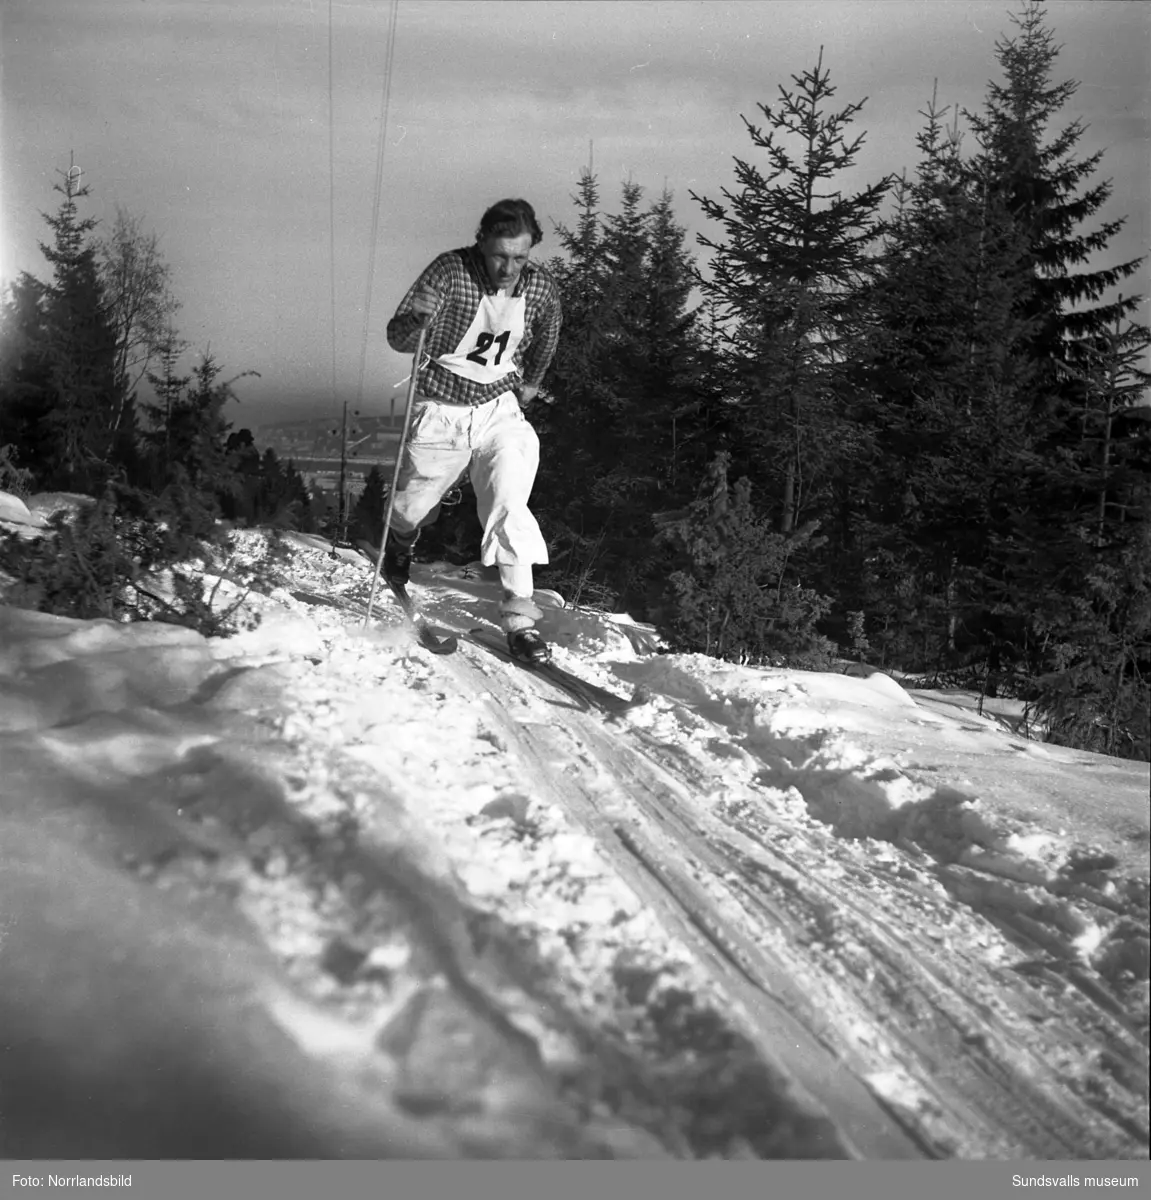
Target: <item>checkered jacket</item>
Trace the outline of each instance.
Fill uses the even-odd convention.
[[[483,262],[472,246],[440,254],[421,274],[401,302],[387,328],[387,341],[396,352],[413,354],[418,340],[419,320],[409,306],[417,290],[428,290],[440,296],[442,302],[429,324],[425,347],[425,361],[418,372],[417,389],[421,395],[447,402],[479,405],[521,385],[538,388],[555,352],[563,317],[558,290],[550,274],[540,265],[530,260],[524,267],[513,295],[525,295],[525,333],[512,358],[517,371],[490,384],[480,384],[459,376],[429,360],[454,351],[469,328],[483,295],[496,293],[488,282]]]

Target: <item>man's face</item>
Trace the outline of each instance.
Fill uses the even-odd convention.
[[[490,237],[481,242],[479,247],[491,283],[497,288],[513,288],[529,258],[531,246],[531,234],[525,233],[514,237]]]

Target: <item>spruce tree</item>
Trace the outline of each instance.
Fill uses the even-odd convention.
[[[645,270],[648,247],[648,215],[640,210],[643,188],[629,181],[622,186],[619,214],[602,217],[596,244],[595,275],[598,281],[594,341],[594,383],[586,395],[595,422],[586,480],[587,508],[597,522],[624,518],[646,483],[642,464],[636,461],[634,380],[642,365],[643,347],[636,332],[635,305],[645,285]]]
[[[900,187],[898,211],[888,224],[870,301],[873,326],[856,374],[870,396],[859,412],[866,484],[864,505],[854,514],[856,553],[844,556],[850,594],[841,597],[844,608],[859,607],[891,632],[888,650],[906,655],[904,665],[925,669],[937,667],[957,654],[976,615],[987,612],[985,575],[993,543],[1013,503],[1015,457],[1034,436],[1028,397],[1034,374],[1024,342],[1030,327],[1017,311],[1017,298],[1027,279],[1027,249],[1002,200],[971,184],[956,128],[944,131],[944,117],[933,96],[917,139],[920,157],[915,176]]]
[[[301,496],[293,484],[293,477],[288,464],[281,463],[274,450],[269,447],[260,458],[254,517],[254,522],[260,525],[283,529],[298,529],[301,516]]]
[[[55,400],[51,359],[48,350],[46,303],[46,286],[28,272],[23,272],[11,285],[0,311],[0,446],[7,446],[16,460],[38,480],[46,477],[54,467],[55,442],[45,420]]]
[[[1113,190],[1110,181],[1091,182],[1102,161],[1103,151],[1076,158],[1076,150],[1086,128],[1078,118],[1053,131],[1048,128],[1079,89],[1076,81],[1053,82],[1053,71],[1060,52],[1039,0],[1029,0],[1010,18],[1018,35],[998,40],[995,53],[1004,78],[990,82],[982,113],[965,113],[980,147],[970,166],[973,183],[1002,199],[1028,246],[1030,278],[1017,303],[1022,317],[1034,325],[1029,337],[1029,357],[1044,368],[1046,388],[1066,377],[1059,367],[1076,364],[1085,340],[1100,334],[1137,311],[1140,297],[1102,299],[1137,271],[1143,259],[1100,265],[1098,261],[1126,219],[1099,220]]]
[[[862,288],[870,269],[868,252],[877,234],[877,212],[891,184],[887,179],[850,195],[835,185],[835,178],[854,165],[865,135],[849,138],[849,128],[866,101],[828,112],[825,107],[836,94],[821,54],[815,66],[794,79],[795,91],[780,87],[777,105],[758,105],[767,123],[767,131],[742,117],[754,146],[766,153],[767,171],[737,156],[735,163],[738,191],[723,190],[726,205],[693,194],[707,216],[724,226],[723,242],[700,235],[700,244],[711,250],[710,277],[701,281],[705,293],[716,301],[729,334],[745,441],[741,465],[769,499],[780,532],[827,511],[835,460],[844,448],[845,426],[841,419],[844,370],[858,337]]]
[[[666,558],[651,537],[653,515],[689,501],[713,456],[723,449],[726,431],[723,384],[709,368],[707,344],[699,321],[699,309],[690,307],[696,278],[695,263],[685,248],[685,229],[675,220],[671,193],[666,189],[647,212],[646,243],[639,281],[617,318],[626,338],[616,363],[616,390],[624,400],[619,420],[620,456],[617,471],[625,498],[613,551],[613,583],[625,608],[642,616],[666,594],[668,576]]]
[[[712,415],[714,390],[706,391],[699,362],[703,347],[688,306],[694,280],[693,265],[684,248],[684,230],[675,222],[670,193],[645,210],[641,186],[625,182],[617,215],[601,214],[595,178],[585,172],[575,198],[581,215],[575,230],[557,229],[567,257],[551,263],[564,307],[564,331],[542,403],[529,410],[529,416],[549,444],[564,446],[563,455],[546,457],[541,466],[537,504],[555,565],[548,574],[552,584],[569,593],[627,607],[638,615],[667,582],[651,537],[651,513],[689,500],[706,458],[701,439]]]
[[[1122,220],[1097,221],[1110,185],[1088,185],[1101,156],[1073,157],[1083,126],[1074,120],[1052,135],[1047,129],[1077,86],[1051,82],[1057,50],[1038,4],[1028,3],[1014,20],[1020,34],[996,45],[1004,80],[991,83],[983,115],[966,114],[977,135],[973,153],[964,155],[958,120],[948,129],[933,100],[919,139],[920,165],[890,222],[873,302],[874,324],[862,373],[870,399],[862,420],[875,469],[861,528],[861,598],[877,636],[904,666],[968,667],[991,686],[999,674],[1027,696],[1057,739],[1088,747],[1139,753],[1130,732],[1147,706],[1147,539],[1148,449],[1144,422],[1126,418],[1147,390],[1140,366],[1148,331],[1125,318],[1140,299],[1106,297],[1138,264],[1099,265]]]
[[[39,286],[41,322],[33,322],[26,302],[33,298],[25,286],[22,309],[27,359],[16,370],[14,400],[17,422],[40,421],[42,426],[35,462],[30,462],[42,486],[95,489],[113,474],[114,419],[123,406],[115,368],[115,335],[110,323],[90,235],[97,223],[94,218],[80,218],[78,202],[89,194],[70,173],[54,189],[64,197],[55,215],[42,214],[54,236],[39,247],[52,269],[52,282]]]
[[[604,428],[609,405],[602,375],[602,348],[607,325],[604,301],[601,220],[598,182],[590,170],[584,170],[572,200],[580,212],[575,230],[560,225],[556,230],[564,256],[554,256],[546,263],[559,289],[563,311],[563,331],[541,396],[526,413],[546,445],[563,446],[563,452],[542,457],[536,491],[538,513],[551,555],[552,567],[541,575],[565,592],[577,592],[595,567],[600,543],[599,513],[588,512],[588,491],[602,461]]]
[[[378,547],[381,541],[383,521],[386,509],[387,483],[379,465],[373,464],[366,477],[362,489],[351,514],[350,536],[353,541],[366,540],[372,545]]]
[[[187,347],[170,326],[158,351],[158,372],[148,372],[147,377],[156,399],[141,406],[146,425],[142,440],[146,448],[147,475],[144,485],[158,492],[164,487],[169,475],[174,452],[173,437],[180,405],[192,380],[192,376],[178,374],[178,363]]]
[[[312,498],[304,478],[293,460],[289,460],[284,467],[288,498],[292,506],[294,528],[302,532],[314,532],[317,526],[312,504]]]
[[[236,489],[230,494],[225,494],[219,497],[222,516],[228,521],[254,524],[257,520],[257,508],[259,499],[261,458],[250,429],[244,428],[229,434],[225,444],[225,450],[236,479]]]
[[[1030,642],[1028,694],[1035,717],[1048,728],[1050,741],[1146,761],[1151,753],[1151,409],[1144,403],[1150,379],[1142,367],[1151,344],[1147,329],[1129,321],[1117,327],[1109,338],[1098,338],[1079,416],[1084,430],[1080,443],[1029,461],[1024,479],[1029,506],[1017,510],[996,551],[1003,572],[998,604],[1008,610],[1026,609]]]
[[[723,381],[719,374],[719,358],[699,308],[688,308],[698,279],[695,261],[685,248],[686,229],[675,219],[671,192],[665,189],[650,211],[649,248],[646,269],[648,284],[642,307],[640,335],[647,350],[645,381],[649,396],[647,420],[638,435],[645,444],[657,444],[658,492],[674,500],[682,496],[697,482],[716,453],[724,449],[728,433]]]
[[[1123,414],[1146,396],[1148,379],[1140,367],[1149,343],[1147,328],[1130,319],[1143,297],[1115,295],[1115,289],[1137,270],[1142,260],[1107,263],[1103,257],[1124,219],[1102,220],[1101,211],[1111,195],[1110,182],[1092,182],[1103,153],[1075,157],[1085,126],[1078,120],[1050,128],[1079,85],[1052,79],[1059,51],[1039,3],[1027,3],[1012,19],[1018,34],[996,44],[1003,81],[990,83],[983,114],[968,114],[980,147],[972,166],[973,178],[1005,205],[1026,248],[1028,271],[1014,310],[1029,326],[1024,348],[1034,373],[1029,393],[1032,436],[1016,450],[1015,499],[994,554],[998,609],[1026,615],[1027,659],[1036,707],[1048,719],[1052,737],[1078,746],[1147,757],[1146,740],[1130,732],[1146,719],[1148,688],[1145,672],[1151,628],[1146,599],[1151,589],[1151,546],[1148,541],[1151,458],[1142,422],[1123,423]]]
[[[238,497],[242,490],[242,480],[236,473],[234,456],[228,452],[228,438],[231,427],[223,415],[227,402],[236,398],[233,386],[240,378],[258,373],[247,371],[229,380],[221,380],[222,369],[210,351],[206,351],[187,379],[175,376],[171,346],[163,356],[165,374],[149,377],[158,393],[158,401],[144,408],[151,425],[143,434],[150,490],[161,498],[179,528],[194,537],[208,537],[221,512],[220,496]]]

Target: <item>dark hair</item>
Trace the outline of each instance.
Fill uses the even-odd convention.
[[[532,207],[525,199],[504,199],[491,206],[484,214],[476,233],[476,242],[479,243],[491,237],[516,237],[526,233],[531,235],[531,247],[541,243],[543,235]]]

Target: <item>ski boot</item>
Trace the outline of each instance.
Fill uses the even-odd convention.
[[[385,546],[383,561],[383,576],[392,585],[405,587],[409,584],[412,549],[418,537],[418,531],[410,535],[400,535],[394,530],[389,530]]]
[[[546,665],[551,659],[551,650],[534,625],[543,615],[531,597],[517,596],[505,590],[500,607],[501,624],[506,635],[509,651],[514,658],[529,665]]]
[[[551,660],[551,650],[537,629],[533,626],[507,633],[509,651],[514,658],[529,665],[540,666],[548,664]]]

